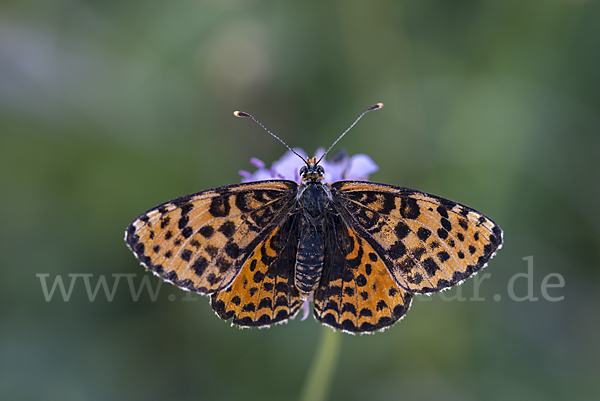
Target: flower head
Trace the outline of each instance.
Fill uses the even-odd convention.
[[[324,159],[319,163],[325,170],[324,178],[325,182],[330,183],[340,180],[368,180],[368,175],[377,171],[378,167],[369,156],[363,154],[359,154],[349,157],[345,151],[340,151],[328,160]],[[259,169],[253,173],[242,170],[238,171],[242,178],[242,182],[256,181],[278,179],[286,179],[295,181],[300,184],[301,179],[299,173],[300,168],[305,165],[306,152],[299,148],[293,148],[297,153],[302,156],[304,160],[301,159],[291,151],[287,151],[280,159],[274,162],[271,167],[267,169],[265,163],[253,157],[250,162]],[[324,153],[324,148],[319,148],[314,155],[318,160]]]

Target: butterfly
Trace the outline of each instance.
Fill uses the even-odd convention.
[[[242,327],[264,327],[293,318],[307,300],[312,299],[314,318],[323,324],[348,333],[370,333],[388,328],[405,315],[415,294],[431,294],[454,286],[482,269],[502,245],[503,232],[493,221],[478,211],[453,201],[412,189],[366,181],[343,180],[329,184],[324,181],[324,169],[319,163],[326,153],[319,159],[308,157],[299,172],[302,181],[278,180],[257,181],[219,187],[184,196],[155,207],[140,215],[126,230],[125,241],[144,267],[182,289],[209,296],[212,308],[220,318]],[[380,108],[384,105],[379,103],[367,109],[331,146],[330,150],[366,112]],[[234,112],[237,117],[249,117],[262,126],[253,116],[243,112]]]

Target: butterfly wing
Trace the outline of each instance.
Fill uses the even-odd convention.
[[[144,266],[166,280],[182,288],[203,294],[210,294],[226,289],[238,275],[244,264],[273,232],[294,206],[298,184],[292,181],[276,180],[247,183],[221,187],[182,197],[153,208],[139,216],[126,230],[125,239],[128,246]]]
[[[242,267],[237,277],[226,290],[211,295],[211,304],[216,313],[224,320],[232,318],[232,323],[241,326],[250,327],[254,326],[263,327],[286,320],[297,313],[302,303],[299,292],[294,283],[294,272],[300,227],[299,220],[300,216],[296,213],[292,213],[269,234],[267,238],[258,245]]]
[[[324,324],[349,333],[366,333],[384,329],[390,326],[403,317],[408,310],[412,299],[412,294],[406,291],[397,284],[381,258],[377,254],[371,245],[346,223],[347,217],[334,207],[328,209],[325,227],[325,250],[324,265],[320,283],[314,297],[314,315],[317,320]]]
[[[383,261],[399,285],[407,291],[418,293],[433,293],[457,284],[483,268],[502,245],[502,230],[491,220],[476,210],[446,199],[411,189],[362,181],[339,181],[331,185],[335,206],[346,214],[348,223],[372,248]]]

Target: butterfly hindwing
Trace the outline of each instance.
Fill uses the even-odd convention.
[[[224,289],[234,280],[244,263],[254,252],[257,245],[267,237],[287,214],[295,199],[297,185],[294,181],[276,180],[225,186],[182,197],[156,207],[139,216],[127,229],[125,239],[129,247],[144,266],[177,286],[203,294],[209,294]]]
[[[408,311],[413,295],[399,287],[383,262],[368,242],[344,222],[344,218],[333,207],[328,214],[325,230],[325,254],[323,272],[320,284],[314,296],[314,315],[317,320],[327,325],[351,333],[367,333],[386,328],[398,321]]]
[[[298,214],[292,214],[271,232],[268,237],[257,246],[251,256],[247,259],[236,278],[230,287],[211,296],[211,304],[216,313],[224,320],[232,319],[233,324],[241,326],[257,326],[262,327],[287,320],[298,312],[302,302],[297,289],[294,284],[294,269],[299,233]]]
[[[484,215],[471,208],[443,198],[406,188],[361,181],[340,181],[332,184],[332,193],[336,206],[347,213],[351,224],[383,260],[399,285],[408,291],[418,293],[432,293],[455,285],[483,268],[502,244],[502,232],[496,224]]]

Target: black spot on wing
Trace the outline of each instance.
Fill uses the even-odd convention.
[[[193,229],[191,227],[187,226],[181,231],[182,236],[187,239],[191,237],[193,233]]]
[[[449,232],[452,230],[452,225],[448,219],[446,218],[442,218],[441,220],[441,224],[444,229]]]
[[[450,256],[446,251],[442,251],[437,253],[437,256],[440,261],[443,262],[447,261],[449,258],[450,260]]]
[[[181,215],[184,216],[182,215],[187,215],[194,207],[195,206],[191,203],[188,203],[180,207]]]
[[[209,209],[210,214],[215,217],[224,217],[228,216],[230,211],[231,207],[229,203],[229,196],[217,196],[212,199]]]
[[[429,277],[430,277],[434,276],[439,269],[440,269],[436,262],[431,258],[427,258],[422,262],[423,266]]]
[[[203,256],[199,256],[195,261],[192,266],[192,268],[194,271],[198,276],[202,276],[204,273],[209,264],[208,260],[204,257]]]
[[[395,260],[399,259],[405,255],[407,251],[407,249],[405,245],[402,241],[396,241],[395,243],[391,245],[388,251],[388,256]]]
[[[233,221],[225,221],[218,229],[218,231],[222,233],[225,236],[229,238],[230,237],[235,233],[235,229],[236,229],[235,225]]]
[[[214,229],[212,226],[208,225],[203,225],[198,231],[202,236],[206,238],[210,238],[213,234],[214,233]]]
[[[420,240],[423,241],[427,241],[427,240],[431,234],[431,231],[428,229],[424,227],[420,227],[417,231],[417,235]]]
[[[180,255],[181,259],[187,262],[188,260],[189,262],[192,254],[192,251],[188,249],[184,249],[181,253]]]
[[[178,222],[178,228],[181,229],[185,228],[187,225],[189,221],[189,216],[185,215],[181,217]]]
[[[449,216],[446,208],[445,207],[440,205],[440,206],[437,207],[437,212],[444,218],[448,218]]]
[[[391,211],[392,211],[396,208],[395,203],[396,196],[392,194],[386,193],[381,193],[378,195],[383,197],[383,203],[381,208],[380,213],[385,215],[389,215]]]
[[[237,259],[240,255],[241,254],[241,250],[238,245],[234,242],[230,240],[226,244],[224,249],[226,254],[233,259]]]
[[[405,222],[401,221],[398,223],[395,228],[395,232],[399,240],[406,238],[411,231],[411,230],[408,225]]]
[[[416,199],[412,198],[403,197],[401,200],[400,211],[401,216],[408,219],[417,219],[420,214],[420,209]]]

